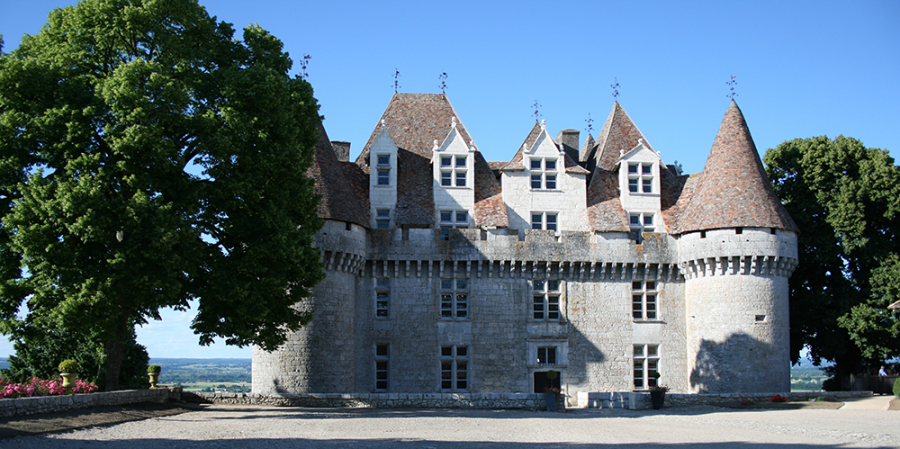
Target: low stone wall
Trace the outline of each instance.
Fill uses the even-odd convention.
[[[804,401],[814,398],[821,397],[827,400],[838,401],[851,398],[872,397],[872,391],[839,391],[837,392],[804,392],[782,393],[742,393],[720,394],[679,394],[667,393],[665,397],[665,406],[705,405],[719,406],[735,404],[747,399],[757,402],[768,402],[771,397],[779,394],[785,396],[791,401]],[[577,403],[572,405],[581,408],[651,409],[650,393],[646,392],[578,392],[577,397]]]
[[[547,410],[543,394],[496,393],[462,393],[458,394],[442,393],[423,393],[321,394],[312,393],[306,394],[293,394],[259,395],[240,393],[198,393],[186,392],[182,394],[183,401],[192,402],[237,405],[287,406],[304,407],[392,408],[450,408],[497,409]],[[565,411],[564,400],[560,398],[558,411]]]
[[[54,396],[44,396],[7,399],[0,399],[0,417],[6,418],[15,416],[62,411],[96,406],[119,405],[146,402],[165,403],[171,398],[177,400],[180,393],[180,387],[171,390],[167,388],[134,390],[126,390],[110,392],[100,392],[85,394]]]

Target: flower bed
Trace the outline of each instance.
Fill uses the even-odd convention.
[[[0,377],[0,398],[14,398],[44,396],[59,395],[67,394],[66,390],[62,385],[62,379],[46,380],[34,378],[27,384],[17,383],[9,383]],[[79,379],[74,386],[71,393],[81,394],[95,392],[98,388],[96,384],[85,382]]]

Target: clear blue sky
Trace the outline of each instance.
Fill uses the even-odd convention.
[[[509,160],[532,126],[535,99],[552,135],[568,127],[584,132],[589,113],[596,136],[613,105],[611,84],[618,78],[620,102],[666,163],[678,161],[688,173],[701,171],[728,103],[728,79],[737,75],[737,98],[760,153],[792,138],[842,134],[862,140],[867,146],[890,150],[895,157],[900,146],[900,82],[900,1],[743,1],[675,2],[671,1],[603,2],[458,1],[454,2],[344,1],[314,2],[209,0],[202,2],[209,12],[239,29],[256,22],[279,38],[296,62],[306,53],[312,56],[308,71],[330,139],[351,141],[351,156],[358,154],[392,95],[395,69],[400,71],[400,92],[439,93],[440,73],[448,73],[446,93],[487,160]],[[147,346],[152,357],[249,357],[249,349],[201,348],[188,328],[192,314],[166,313],[163,320],[138,329],[139,342]],[[76,2],[61,0],[0,0],[0,28],[6,52],[15,48],[24,33],[38,34],[49,10]],[[11,345],[1,342],[0,357],[11,353]]]

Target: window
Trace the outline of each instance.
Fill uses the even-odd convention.
[[[532,189],[542,189],[553,190],[557,188],[557,158],[534,158],[530,159],[531,185]]]
[[[468,228],[468,215],[467,211],[440,211],[440,222],[441,236],[443,240],[449,240],[449,233],[450,229],[461,228]]]
[[[376,229],[390,229],[390,209],[376,209]]]
[[[647,232],[655,232],[654,217],[654,213],[629,213],[629,223],[633,237],[637,244],[642,244],[643,236],[642,238],[642,233]]]
[[[385,344],[377,344],[375,354],[375,391],[387,391],[389,387],[389,345]]]
[[[558,231],[558,217],[557,213],[551,212],[532,212],[532,229],[537,230],[541,230]]]
[[[455,156],[449,155],[447,156],[441,156],[440,164],[441,174],[441,185],[447,187],[466,187],[467,165],[467,155],[461,155]]]
[[[534,320],[549,321],[560,321],[560,280],[532,280],[533,290],[533,312],[532,316]]]
[[[657,381],[652,375],[658,371],[659,356],[658,345],[633,345],[634,375],[634,388],[638,390],[648,389],[653,386],[657,386]]]
[[[632,288],[633,316],[634,320],[655,320],[657,317],[657,302],[656,281],[648,280],[632,280]]]
[[[441,347],[440,359],[441,367],[441,391],[468,391],[468,375],[467,371],[468,361],[468,355],[467,346],[461,345],[446,345]]]
[[[557,365],[556,350],[558,349],[554,346],[550,346],[546,347],[537,347],[537,361],[538,365],[543,366],[552,366]]]
[[[441,279],[440,308],[441,319],[468,319],[468,279]]]
[[[377,186],[386,186],[390,185],[390,155],[377,155]]]
[[[386,278],[376,278],[375,281],[376,303],[376,317],[381,318],[385,318],[389,317],[390,279],[385,277]]]
[[[652,171],[653,167],[653,163],[628,163],[628,176],[629,192],[634,193],[653,193],[653,176]]]

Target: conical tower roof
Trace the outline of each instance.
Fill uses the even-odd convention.
[[[616,101],[597,139],[595,148],[589,156],[589,169],[596,167],[609,171],[615,171],[619,159],[621,150],[628,151],[637,146],[641,139],[645,146],[652,151],[652,147],[621,105]]]
[[[690,202],[680,215],[678,233],[721,228],[748,227],[774,228],[797,231],[796,225],[772,189],[742,113],[733,99],[725,114],[698,184],[691,195]]]

